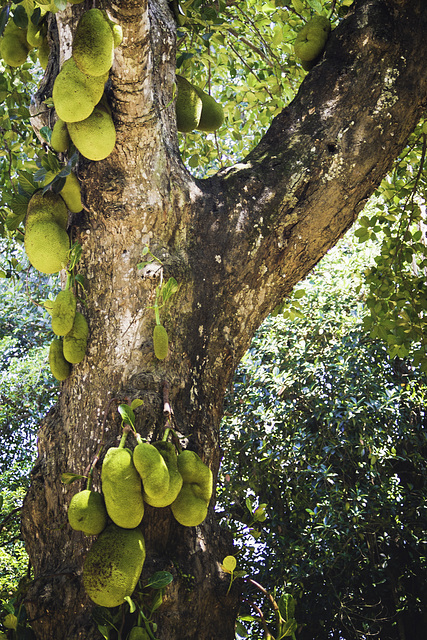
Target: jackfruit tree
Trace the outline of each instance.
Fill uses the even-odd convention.
[[[64,273],[73,243],[81,245],[81,257],[75,268],[81,287],[71,330],[52,342],[51,359],[61,385],[59,400],[40,426],[37,458],[22,512],[22,529],[33,573],[22,597],[36,640],[126,639],[132,626],[141,627],[127,598],[129,593],[149,616],[148,636],[167,640],[228,640],[234,638],[242,585],[221,566],[223,559],[237,553],[230,533],[220,527],[215,511],[215,490],[221,458],[220,428],[224,395],[257,327],[349,228],[375,190],[384,197],[383,214],[365,233],[370,237],[382,230],[386,238],[376,278],[394,294],[393,282],[400,284],[399,296],[390,302],[390,318],[385,301],[371,306],[379,318],[378,333],[400,354],[424,326],[425,278],[418,278],[416,287],[405,286],[405,263],[424,269],[424,244],[411,228],[421,222],[427,128],[423,120],[427,103],[427,12],[424,0],[286,0],[227,2],[147,0],[2,3],[0,24],[14,24],[3,34],[1,93],[3,118],[0,178],[7,187],[1,197],[1,233],[24,243],[32,268],[48,274]],[[96,539],[71,526],[66,512],[73,496],[87,489],[84,478],[90,469],[93,491],[100,492],[122,434],[118,407],[139,399],[143,402],[135,412],[135,429],[143,441],[157,446],[169,473],[168,495],[142,495],[138,476],[133,476],[131,497],[123,486],[107,488],[108,526]],[[39,205],[39,217],[26,226],[30,198],[41,189],[59,195],[69,175],[75,175],[63,194],[69,211],[66,229]],[[174,580],[162,589],[164,600],[153,604],[144,589],[154,572],[169,572]],[[329,18],[332,29],[323,27],[313,47],[312,31],[300,32],[317,13]],[[44,73],[39,64],[40,50],[27,42],[29,19],[32,42],[48,41],[50,54]],[[129,467],[137,439],[130,434],[120,454]],[[183,465],[180,475],[175,446],[198,455]],[[135,518],[128,530],[113,521],[118,515]],[[67,486],[61,479],[68,472],[83,478]],[[36,78],[40,82],[29,104],[28,84]],[[170,279],[178,283],[171,297],[166,294]],[[109,616],[94,605],[121,610]],[[166,429],[172,429],[174,442],[163,440]],[[60,123],[50,146],[50,133],[59,117]],[[418,358],[425,362],[424,342]],[[119,497],[113,510],[108,499]],[[115,585],[108,579],[118,569]]]

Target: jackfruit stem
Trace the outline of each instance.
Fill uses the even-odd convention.
[[[166,442],[168,438],[169,434],[171,430],[170,428],[166,428],[162,438],[162,442]]]
[[[66,291],[67,290],[71,287],[72,279],[72,277],[70,273],[67,273],[67,278],[64,290]]]
[[[154,308],[155,314],[156,325],[161,325],[159,311],[157,300],[157,296],[154,304]]]
[[[91,490],[93,475],[93,467],[91,467],[87,478],[86,489],[90,491]]]
[[[118,449],[119,448],[124,448],[128,434],[131,428],[129,424],[128,426],[127,423],[123,428],[123,434],[120,441]]]
[[[137,444],[141,444],[143,442],[142,438],[140,434],[135,432],[134,434],[137,442]]]

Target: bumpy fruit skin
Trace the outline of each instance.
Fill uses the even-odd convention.
[[[131,596],[138,582],[145,559],[145,545],[143,535],[139,529],[123,529],[113,524],[107,526],[94,543],[88,553],[84,562],[83,571],[83,584],[88,595],[96,604],[106,607],[114,607],[122,604],[126,596]]]
[[[28,42],[26,36],[26,30],[20,28],[11,20],[9,20],[4,31],[3,36],[0,40],[0,55],[6,64],[13,67],[19,67],[26,61],[28,54],[32,47]]]
[[[159,500],[166,494],[169,488],[169,472],[164,459],[157,448],[151,444],[142,442],[135,447],[133,454],[133,462],[142,480],[144,492],[154,501]]]
[[[70,173],[67,177],[64,186],[60,192],[60,193],[66,204],[68,209],[73,213],[77,213],[82,210],[81,195],[80,183],[74,173]]]
[[[82,155],[90,160],[98,161],[103,159],[110,155],[114,148],[116,140],[116,134],[113,121],[110,114],[106,108],[99,104],[93,111],[91,115],[84,120],[77,122],[69,123],[68,128],[69,134],[73,142]]]
[[[45,37],[42,42],[37,51],[37,55],[41,66],[44,70],[48,67],[47,66],[49,60],[50,52],[50,48],[47,37]]]
[[[51,313],[52,319],[52,329],[55,334],[59,336],[64,336],[72,330],[76,311],[76,299],[71,289],[67,289],[59,292],[53,304]]]
[[[99,9],[94,8],[85,12],[79,20],[74,36],[72,47],[72,54],[75,61],[80,70],[84,73],[91,76],[101,76],[108,72],[113,63],[114,53],[114,39],[112,30],[109,23],[105,18],[103,12]]]
[[[66,230],[68,222],[68,213],[66,205],[61,196],[50,191],[43,194],[42,191],[36,191],[30,200],[27,209],[27,214],[25,222],[25,227],[27,231],[33,222],[40,222],[44,220],[54,220],[62,229]]]
[[[176,75],[177,90],[176,105],[176,112],[177,130],[184,133],[190,132],[198,127],[202,112],[203,103],[194,86],[182,76]]]
[[[168,335],[166,329],[161,325],[155,325],[153,333],[153,338],[154,352],[156,357],[160,360],[165,359],[168,353]]]
[[[295,55],[305,62],[309,62],[320,56],[323,51],[327,41],[331,28],[329,20],[324,16],[320,15],[316,15],[308,21],[297,35],[294,45]]]
[[[24,240],[25,249],[30,262],[38,271],[48,274],[57,273],[67,265],[68,260],[69,242],[69,238],[65,230],[53,221],[36,222],[26,229]]]
[[[52,374],[57,380],[62,381],[66,379],[70,375],[71,371],[71,364],[64,358],[63,351],[63,347],[62,340],[57,338],[52,341],[49,350],[49,361],[50,369]]]
[[[74,58],[70,58],[64,62],[60,72],[55,80],[52,92],[52,96],[56,112],[59,118],[68,123],[80,121],[88,118],[101,98],[104,90],[105,81],[105,77],[101,76],[94,78],[82,72],[76,65]]]
[[[224,111],[221,104],[215,101],[213,97],[195,86],[195,89],[202,101],[202,110],[200,120],[196,129],[205,132],[213,132],[220,128],[224,121]]]
[[[67,128],[66,124],[62,119],[58,118],[54,125],[50,142],[51,146],[55,151],[60,152],[66,152],[68,148],[70,143],[70,139]]]
[[[86,351],[88,334],[89,331],[87,322],[85,318],[80,312],[76,312],[74,318],[72,329],[64,336],[63,343],[63,351],[65,359],[69,362],[75,364],[79,363],[84,359]]]
[[[161,497],[158,496],[155,498],[144,492],[144,500],[150,505],[156,507],[164,507],[170,505],[177,497],[181,489],[183,480],[178,470],[177,461],[177,455],[174,447],[172,443],[162,442],[156,442],[153,446],[157,448],[159,452],[163,457],[167,467],[169,475],[169,486],[167,492]]]
[[[103,495],[97,492],[89,490],[83,490],[73,496],[68,509],[68,520],[71,527],[77,531],[81,531],[87,535],[98,535],[104,530],[107,524],[107,515]]]
[[[118,447],[108,449],[103,462],[101,473],[102,489],[108,514],[115,524],[126,529],[132,529],[140,525],[144,512],[141,479],[132,461],[132,453],[127,449]]]
[[[202,461],[194,451],[186,450],[179,454],[177,459],[178,469],[183,479],[183,486],[177,498],[171,505],[172,512],[176,520],[181,524],[188,527],[197,526],[206,518],[209,502],[212,494],[213,482],[212,472]]]

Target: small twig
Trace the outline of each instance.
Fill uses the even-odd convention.
[[[0,523],[0,532],[1,532],[7,522],[16,514],[21,511],[22,507],[17,507],[7,514]]]

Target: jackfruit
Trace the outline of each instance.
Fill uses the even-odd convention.
[[[179,454],[177,459],[178,469],[183,479],[183,484],[180,492],[176,499],[171,505],[172,512],[176,520],[182,525],[191,527],[199,525],[206,518],[209,502],[212,494],[213,484],[213,479],[211,470],[202,461],[194,451],[186,450]]]
[[[152,446],[156,447],[164,459],[169,473],[169,486],[167,492],[161,497],[154,497],[144,492],[144,500],[150,505],[156,507],[164,507],[170,505],[177,497],[181,489],[183,480],[178,470],[177,461],[177,455],[174,447],[172,443],[164,442],[157,442]]]
[[[70,173],[67,177],[64,186],[61,190],[60,193],[65,202],[65,203],[69,210],[73,213],[77,213],[82,210],[81,195],[80,183],[74,173]]]
[[[184,133],[189,132],[196,128],[199,124],[202,112],[203,103],[195,88],[191,83],[181,76],[177,75],[176,78],[177,89],[176,104],[176,112],[177,130]]]
[[[104,530],[107,524],[107,514],[102,494],[98,492],[89,490],[83,490],[73,496],[70,502],[68,510],[68,520],[70,525],[74,530],[83,532],[88,535],[98,535]]]
[[[29,52],[32,47],[28,42],[26,36],[27,31],[18,27],[12,20],[9,20],[4,30],[2,38],[0,40],[0,55],[3,59],[5,63],[12,67],[18,67],[25,63]]]
[[[103,94],[105,82],[105,76],[101,75],[97,78],[84,74],[77,66],[73,57],[65,61],[53,85],[52,96],[56,112],[59,118],[68,123],[84,120],[90,116],[94,108],[101,98]]]
[[[52,132],[50,143],[54,151],[61,152],[66,152],[68,148],[70,143],[70,139],[66,123],[62,119],[58,118],[54,125]]]
[[[26,38],[29,45],[33,47],[38,48],[42,45],[43,40],[46,36],[47,32],[47,24],[45,20],[41,20],[38,24],[34,24],[32,19],[28,20],[28,25],[26,34]],[[41,8],[41,19],[46,14],[46,10]]]
[[[168,353],[168,335],[166,329],[161,325],[155,325],[153,333],[153,338],[154,352],[156,357],[160,360],[165,359]]]
[[[164,459],[157,448],[151,444],[144,442],[139,442],[133,452],[133,462],[142,480],[143,487],[143,491],[154,501],[161,499],[167,492],[169,488],[169,472]]]
[[[102,489],[108,514],[115,524],[126,529],[132,529],[140,524],[144,513],[144,505],[142,493],[141,479],[133,463],[131,451],[122,447],[108,449],[103,462],[101,471]]]
[[[50,48],[47,37],[45,37],[42,42],[37,51],[37,55],[41,66],[44,69],[46,69],[49,59],[50,52]]]
[[[202,101],[202,110],[200,120],[196,128],[198,130],[206,132],[214,132],[224,123],[224,111],[222,105],[219,103],[211,96],[197,87],[194,88]]]
[[[69,242],[69,238],[67,232],[54,221],[43,220],[39,222],[35,222],[26,229],[24,240],[24,244],[28,259],[32,265],[39,271],[47,274],[56,273],[65,268],[68,262]]]
[[[88,334],[88,325],[86,319],[78,310],[75,314],[72,329],[64,336],[63,345],[63,351],[65,359],[69,362],[75,364],[79,363],[84,359],[86,351]]]
[[[89,117],[82,121],[68,124],[68,130],[72,141],[83,156],[90,160],[98,161],[103,159],[110,155],[114,148],[116,140],[116,134],[113,121],[107,109],[102,105],[98,105]]]
[[[26,231],[34,223],[45,221],[55,221],[62,229],[66,230],[68,222],[68,213],[66,205],[63,199],[60,195],[50,191],[45,192],[44,195],[42,191],[36,191],[30,199],[27,209],[27,214],[25,222]]]
[[[129,637],[128,635],[128,640],[150,640],[150,638],[146,630],[142,627],[133,627],[130,632]]]
[[[331,27],[330,22],[327,17],[320,15],[316,15],[305,24],[299,32],[295,40],[294,47],[295,55],[305,62],[309,62],[320,56],[324,49],[330,32]]]
[[[62,381],[66,379],[70,375],[71,371],[71,364],[65,360],[63,353],[63,346],[62,342],[59,338],[55,338],[52,342],[49,349],[49,361],[50,369],[52,374],[57,380]]]
[[[94,543],[88,553],[84,562],[83,571],[83,582],[85,590],[92,601],[101,606],[108,607],[114,607],[122,604],[126,596],[131,596],[139,579],[145,559],[145,544],[143,536],[139,529],[124,529],[113,524],[107,526]]]
[[[84,73],[91,76],[101,76],[108,72],[113,63],[114,53],[114,39],[112,30],[109,23],[100,9],[93,8],[85,12],[80,19],[77,25],[72,44],[72,55],[79,69]]]
[[[76,311],[76,299],[71,289],[67,289],[59,292],[54,302],[51,313],[52,319],[52,329],[55,334],[59,336],[64,336],[72,330]]]

